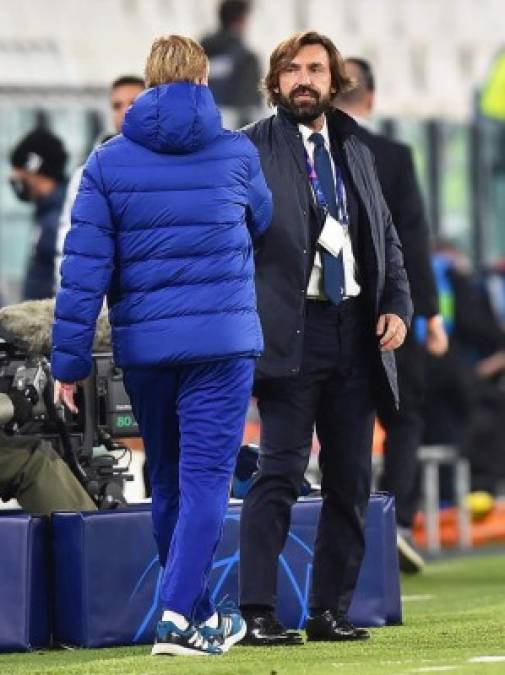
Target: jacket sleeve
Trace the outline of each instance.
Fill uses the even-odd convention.
[[[394,198],[388,200],[392,218],[402,245],[405,264],[410,284],[415,314],[427,317],[435,315],[439,312],[438,294],[431,265],[429,231],[422,199],[417,179],[410,149],[402,147],[397,159],[397,171],[398,181],[395,185]]]
[[[272,216],[272,198],[271,193],[266,183],[261,167],[258,151],[249,140],[248,142],[250,149],[249,182],[248,193],[248,205],[246,214],[248,227],[252,240],[256,240],[264,234],[270,224]]]
[[[385,282],[383,294],[379,309],[381,314],[393,313],[401,317],[407,327],[410,327],[413,313],[413,307],[407,275],[404,265],[402,247],[392,220],[390,212],[379,186],[378,192],[380,212],[384,226],[385,248]]]
[[[55,378],[65,382],[73,382],[86,378],[90,373],[92,365],[92,347],[96,320],[102,306],[104,296],[109,286],[114,265],[115,239],[114,228],[101,174],[97,152],[94,152],[87,162],[71,215],[71,228],[65,240],[63,261],[61,268],[62,276],[61,287],[57,295],[53,328],[52,371]]]

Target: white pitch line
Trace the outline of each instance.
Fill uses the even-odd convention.
[[[480,656],[478,657],[474,657],[468,660],[468,663],[494,663],[505,662],[505,656]]]
[[[409,672],[413,673],[432,672],[452,671],[458,669],[458,666],[434,666],[432,667],[426,667],[410,670]]]
[[[432,600],[435,596],[431,594],[426,594],[422,595],[405,595],[401,597],[402,602],[406,602],[425,601]]]

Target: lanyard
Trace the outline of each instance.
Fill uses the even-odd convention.
[[[344,225],[348,225],[349,221],[346,196],[345,191],[345,187],[340,167],[334,163],[335,173],[337,212],[338,220]],[[304,151],[308,176],[310,182],[319,206],[325,219],[329,209],[328,201],[325,196],[316,173],[314,164],[311,163],[305,146]]]

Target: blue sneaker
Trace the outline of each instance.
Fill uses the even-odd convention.
[[[224,652],[223,646],[216,641],[210,641],[203,635],[201,630],[192,624],[185,629],[179,629],[172,621],[159,621],[157,625],[155,641],[151,653],[153,655],[193,656],[220,655]]]
[[[246,623],[238,609],[233,607],[228,607],[217,610],[219,623],[217,628],[212,628],[204,624],[201,625],[199,629],[203,637],[209,642],[215,644],[220,645],[223,652],[227,652],[232,646],[244,638],[247,628]]]

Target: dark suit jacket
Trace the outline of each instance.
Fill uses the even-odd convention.
[[[405,265],[410,284],[415,314],[428,317],[435,315],[439,312],[438,294],[430,260],[429,228],[426,220],[424,207],[416,175],[410,148],[401,143],[371,132],[362,126],[358,126],[356,132],[359,139],[364,142],[374,155],[377,171],[384,197],[387,203],[402,245]]]
[[[306,287],[313,261],[314,247],[319,227],[318,212],[308,181],[302,138],[297,127],[282,112],[247,127],[244,131],[258,148],[264,174],[272,193],[274,206],[273,221],[256,256],[256,285],[259,311],[265,339],[265,354],[258,362],[257,373],[258,377],[282,377],[299,372],[302,355]],[[332,149],[343,157],[359,205],[359,225],[352,234],[354,243],[359,238],[355,251],[358,258],[364,297],[368,305],[372,331],[379,313],[397,313],[409,326],[412,313],[412,304],[399,241],[380,187],[371,153],[355,136],[356,124],[350,117],[335,110],[327,116]],[[398,398],[394,353],[379,353],[381,370],[386,376],[394,397]]]

